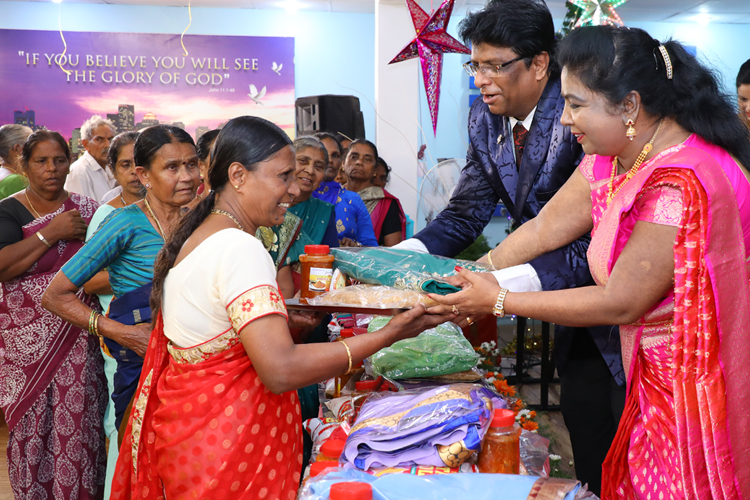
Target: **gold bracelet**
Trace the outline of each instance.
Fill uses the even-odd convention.
[[[41,233],[42,232],[38,231],[35,233],[42,243],[43,242],[49,249],[52,246]]]
[[[98,329],[98,322],[100,318],[102,315],[98,313],[94,320],[94,331],[96,336],[100,338],[102,337]]]
[[[497,299],[492,311],[493,314],[498,317],[505,317],[504,302],[507,294],[509,290],[501,287],[497,297]]]
[[[101,314],[94,310],[92,310],[89,320],[89,324],[88,331],[91,335],[96,335],[94,336],[100,337],[98,330],[98,320]]]
[[[495,268],[493,261],[492,263],[491,254],[492,250],[490,250],[487,254],[487,258],[490,265],[494,268]]]
[[[348,357],[348,368],[346,372],[345,373],[347,374],[351,372],[352,368],[352,357],[350,349],[346,342],[342,340],[343,341],[340,341],[344,346],[346,349]]]

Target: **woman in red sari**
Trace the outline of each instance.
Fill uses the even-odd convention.
[[[421,307],[394,318],[392,327],[342,343],[295,345],[288,327],[305,325],[305,316],[288,314],[277,285],[275,263],[255,235],[257,227],[281,224],[293,197],[300,193],[295,180],[295,154],[288,136],[277,126],[258,117],[241,117],[230,120],[220,133],[213,149],[209,179],[212,191],[183,219],[156,261],[152,301],[157,324],[151,336],[132,413],[118,461],[112,492],[112,499],[180,499],[209,498],[294,500],[298,488],[302,464],[302,433],[297,389],[337,375],[381,348],[403,338],[410,337],[455,315],[426,315]]]
[[[465,290],[438,300],[459,310],[462,318],[485,313],[516,314],[572,326],[619,324],[628,389],[626,406],[618,431],[603,468],[602,499],[657,499],[750,500],[750,394],[745,386],[750,374],[747,360],[750,326],[750,174],[742,165],[750,165],[749,134],[714,77],[676,42],[659,43],[640,29],[593,27],[574,30],[563,42],[558,56],[562,66],[562,94],[567,101],[562,123],[570,126],[587,155],[569,181],[533,220],[520,227],[490,254],[493,263],[501,268],[516,265],[592,231],[588,260],[596,286],[552,292],[508,293],[483,276],[463,272]]]
[[[67,142],[57,132],[37,131],[27,139],[22,151],[22,170],[28,179],[27,189],[0,201],[0,404],[10,430],[7,453],[11,486],[16,499],[101,499],[103,495],[106,459],[103,420],[108,395],[98,340],[93,334],[69,324],[41,307],[42,294],[63,265],[83,246],[87,226],[99,204],[84,196],[66,192],[63,188],[69,170],[70,160]],[[77,296],[92,307],[99,306],[80,289]]]

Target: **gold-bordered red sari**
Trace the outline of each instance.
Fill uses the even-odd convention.
[[[118,459],[111,499],[254,499],[294,500],[299,485],[302,457],[302,440],[299,402],[295,391],[274,395],[263,385],[240,341],[238,333],[247,323],[270,314],[286,314],[283,299],[275,287],[261,286],[249,290],[232,302],[227,309],[233,327],[204,343],[190,348],[176,348],[165,336],[161,314],[151,336],[131,417]]]

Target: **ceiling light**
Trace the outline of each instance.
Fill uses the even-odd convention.
[[[60,3],[63,1],[61,0],[51,0],[55,3]]]
[[[297,12],[300,8],[304,6],[304,4],[300,3],[295,0],[288,0],[286,1],[281,3],[280,6],[281,6],[289,13],[293,14]]]
[[[699,24],[703,26],[705,26],[709,24],[711,20],[711,16],[709,14],[705,13],[700,13],[695,17],[695,21]]]

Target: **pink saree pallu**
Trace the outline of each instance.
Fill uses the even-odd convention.
[[[641,499],[750,500],[750,393],[744,386],[750,378],[750,365],[745,360],[750,344],[750,295],[746,251],[735,194],[719,159],[707,154],[698,139],[691,142],[698,147],[682,144],[661,152],[618,192],[610,206],[606,206],[611,158],[586,156],[579,169],[591,182],[594,229],[588,255],[592,275],[600,286],[605,284],[637,220],[675,225],[679,229],[674,245],[675,281],[673,291],[644,315],[637,323],[620,326],[624,365],[628,378],[628,397],[618,431],[603,467],[602,499]],[[624,179],[624,175],[616,179],[615,190]]]
[[[60,241],[44,253],[42,257],[20,276],[0,284],[0,401],[10,432],[7,452],[10,480],[16,500],[35,499],[97,499],[103,496],[106,459],[103,420],[108,395],[98,339],[87,332],[71,325],[41,307],[42,295],[58,271],[84,244],[77,241]],[[23,238],[33,237],[36,232],[47,226],[56,215],[76,208],[88,223],[96,207],[92,200],[72,194],[58,211],[35,220],[23,227]],[[78,297],[91,306],[90,298],[81,291]]]
[[[274,395],[263,385],[235,331],[231,329],[204,343],[191,348],[176,348],[163,333],[163,321],[160,314],[150,340],[130,419],[118,459],[111,499],[124,499],[294,500],[299,486],[302,458],[302,434],[299,402],[295,391]]]

